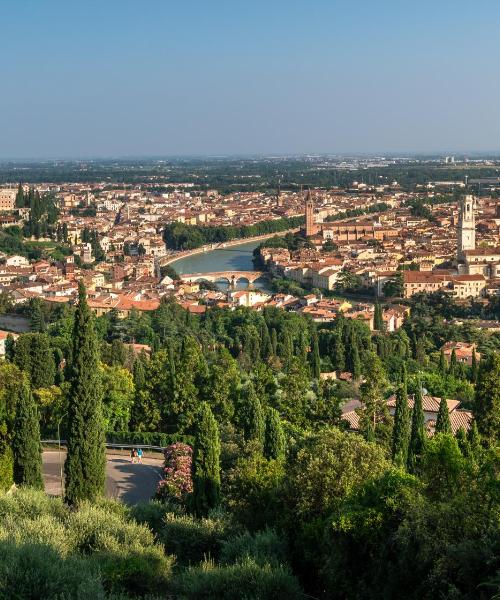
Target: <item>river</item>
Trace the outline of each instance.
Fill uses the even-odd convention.
[[[217,272],[228,271],[255,271],[253,261],[253,251],[262,241],[253,241],[244,243],[230,247],[208,251],[204,253],[196,254],[176,261],[171,265],[179,275],[190,273]],[[264,280],[262,281],[258,280],[254,282],[253,287],[261,289],[269,289],[269,283]],[[222,290],[227,290],[228,286],[226,283],[218,282],[217,287]],[[238,289],[246,289],[247,283],[240,282],[237,286]]]

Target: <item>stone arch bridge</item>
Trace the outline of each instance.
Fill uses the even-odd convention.
[[[226,281],[231,285],[235,285],[240,281],[245,280],[249,283],[253,283],[258,279],[264,277],[268,277],[268,273],[260,271],[223,271],[221,272],[210,272],[186,274],[180,275],[180,280],[187,282],[208,281],[213,282],[222,281]]]

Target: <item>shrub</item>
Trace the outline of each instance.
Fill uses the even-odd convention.
[[[63,559],[53,548],[35,542],[19,544],[11,540],[0,541],[0,596],[1,600],[28,599],[59,600],[102,600],[108,597],[100,580],[98,571],[85,560],[79,557],[73,556]]]
[[[187,565],[197,563],[204,559],[209,557],[217,559],[220,553],[222,542],[234,531],[225,517],[213,518],[203,518],[199,519],[192,516],[184,515],[180,516],[172,513],[166,513],[163,525],[158,534],[159,541],[164,545],[167,552],[175,554],[180,565]]]
[[[254,560],[258,565],[263,566],[267,564],[275,566],[286,565],[287,561],[287,547],[285,539],[278,536],[274,530],[266,529],[266,530],[258,532],[253,535],[246,531],[223,542],[220,558],[221,563],[226,564],[236,563],[248,558]]]
[[[304,597],[302,593],[296,579],[281,567],[274,568],[269,565],[261,566],[251,559],[247,558],[236,564],[225,566],[217,566],[211,561],[205,561],[198,567],[190,568],[176,577],[173,582],[173,589],[178,595],[179,600],[233,600],[237,598],[248,600],[270,600],[283,599],[292,600]]]
[[[171,512],[175,512],[175,506],[156,501],[151,501],[147,502],[142,502],[130,508],[130,515],[139,523],[147,525],[155,534],[158,534],[163,525],[165,514]]]
[[[0,494],[0,523],[3,523],[4,518],[8,516],[31,519],[44,515],[51,515],[61,519],[67,514],[67,509],[60,498],[52,498],[46,495],[43,491],[26,488],[18,488],[13,495]]]
[[[12,486],[13,482],[13,457],[12,452],[10,448],[6,448],[5,452],[0,455],[0,491],[7,491]]]
[[[137,523],[129,518],[129,509],[116,502],[104,500],[96,504],[82,503],[77,510],[70,510],[58,499],[49,498],[41,492],[25,489],[16,491],[12,496],[0,495],[0,544],[14,546],[21,573],[33,553],[33,573],[25,574],[26,594],[18,594],[18,598],[56,598],[49,584],[52,576],[66,580],[57,570],[68,564],[69,581],[73,581],[73,564],[76,572],[87,573],[88,577],[77,578],[73,584],[76,593],[65,595],[65,587],[58,598],[78,598],[78,589],[87,587],[95,592],[93,598],[107,597],[100,592],[99,583],[106,592],[135,594],[142,595],[163,592],[169,581],[173,559],[165,554],[162,546],[155,541],[153,533],[145,526]],[[13,582],[17,562],[5,566],[4,579],[8,582]],[[38,577],[45,593],[38,595],[29,591]],[[50,561],[58,564],[49,569],[43,559],[44,553],[53,557]],[[10,590],[10,594],[2,597],[16,598],[7,582],[4,589],[0,581],[0,589]],[[46,594],[43,587],[48,580]]]
[[[159,483],[156,494],[156,498],[164,500],[171,500],[182,504],[193,490],[192,469],[192,457],[193,453],[192,449],[189,445],[178,442],[166,447],[164,451],[165,462],[163,471],[164,477]]]
[[[226,500],[229,507],[236,520],[248,529],[255,530],[261,529],[274,524],[280,512],[280,486],[284,476],[284,466],[282,461],[265,459],[261,454],[253,453],[248,457],[244,457],[237,460],[235,465],[228,474],[226,488]]]
[[[91,554],[100,568],[104,581],[113,589],[121,589],[139,593],[150,593],[163,590],[172,565],[172,560],[164,554],[163,548],[155,542],[153,534],[147,527],[124,519],[114,512],[102,507],[85,504],[77,511],[70,514],[67,524],[71,536],[74,540],[76,550],[82,554]]]

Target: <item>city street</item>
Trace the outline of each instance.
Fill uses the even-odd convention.
[[[162,458],[143,458],[143,464],[131,464],[129,456],[123,455],[108,453],[106,468],[106,493],[108,497],[117,498],[128,504],[135,504],[142,501],[148,501],[153,495],[161,475]],[[43,451],[43,468],[45,487],[46,492],[52,495],[60,495],[61,491],[60,477],[61,469],[58,450],[50,450]],[[64,449],[61,453],[61,462],[64,464],[66,454]]]

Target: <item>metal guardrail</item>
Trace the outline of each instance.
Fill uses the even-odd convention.
[[[140,448],[143,450],[147,450],[155,452],[163,452],[164,447],[148,445],[133,444],[113,443],[109,443],[105,443],[106,448],[128,450],[135,448],[137,449]],[[67,440],[41,440],[41,444],[60,445],[67,445]]]

